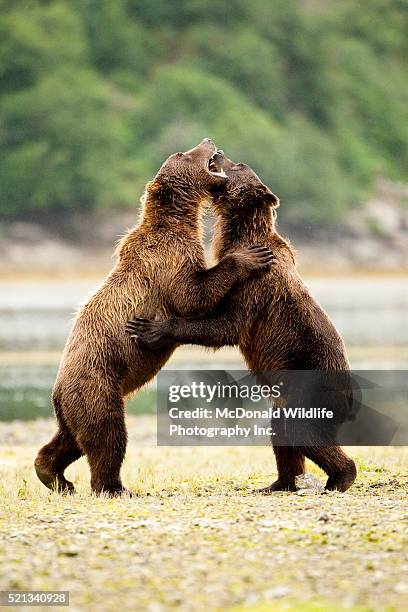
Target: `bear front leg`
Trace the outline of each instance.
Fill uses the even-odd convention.
[[[238,345],[240,325],[239,317],[229,313],[225,313],[206,319],[179,318],[162,321],[156,321],[140,318],[136,318],[128,322],[126,330],[141,346],[151,349],[156,349],[174,345],[174,343],[199,345],[216,348],[224,346],[233,346]]]
[[[172,309],[179,317],[192,316],[201,316],[211,312],[226,295],[237,283],[242,282],[255,274],[268,270],[273,260],[273,255],[268,247],[256,245],[240,248],[221,259],[219,263],[210,269],[192,270],[187,266],[178,274],[174,278],[167,297]]]

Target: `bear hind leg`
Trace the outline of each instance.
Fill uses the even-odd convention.
[[[281,491],[296,491],[296,477],[304,473],[305,469],[305,459],[302,449],[297,447],[283,446],[274,446],[273,448],[276,460],[278,473],[278,479],[269,486],[259,490],[258,492],[265,494]]]
[[[323,447],[304,447],[304,454],[326,472],[328,479],[325,488],[327,490],[335,490],[343,492],[347,490],[354,482],[357,475],[357,471],[355,463],[339,446],[327,446]]]
[[[78,443],[87,458],[91,473],[91,489],[96,495],[105,494],[111,497],[115,497],[128,492],[122,483],[120,473],[122,464],[125,456],[127,443],[127,435],[123,398],[119,395],[104,399],[106,403],[101,410],[93,410],[92,427],[80,429],[77,434]]]
[[[82,452],[68,428],[60,423],[59,428],[49,443],[41,448],[35,460],[34,464],[37,476],[44,485],[50,489],[63,493],[75,493],[75,488],[73,484],[64,477],[64,472],[67,467],[82,456]]]

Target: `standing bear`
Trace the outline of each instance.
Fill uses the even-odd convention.
[[[128,324],[127,329],[136,340],[135,345],[152,348],[165,347],[175,342],[216,347],[227,345],[238,345],[250,370],[256,373],[287,370],[312,370],[334,372],[348,372],[349,366],[344,343],[326,313],[312,296],[296,270],[294,254],[290,246],[275,230],[275,210],[279,200],[247,165],[224,160],[219,153],[214,159],[214,163],[223,165],[229,180],[213,200],[217,219],[213,244],[216,260],[221,261],[230,254],[253,243],[267,245],[275,260],[268,272],[235,287],[215,308],[211,315],[198,318],[177,318],[165,321],[154,321],[138,318]],[[346,491],[356,479],[356,466],[339,446],[280,446],[274,445],[279,478],[263,491],[267,492],[296,489],[295,478],[304,472],[305,456],[312,460],[328,474],[326,489]]]
[[[162,166],[153,181],[147,184],[143,199],[143,211],[139,224],[122,239],[117,250],[118,262],[101,286],[79,311],[66,345],[52,395],[58,429],[51,441],[40,450],[35,461],[35,469],[40,480],[51,489],[73,492],[75,486],[64,477],[65,468],[85,454],[90,466],[92,491],[97,494],[104,492],[112,497],[124,492],[120,472],[127,444],[127,436],[123,398],[152,379],[174,351],[175,343],[157,351],[135,345],[125,331],[125,322],[135,314],[152,317],[158,312],[162,317],[196,315],[210,312],[234,284],[269,266],[271,255],[267,248],[248,245],[229,253],[214,267],[207,270],[200,234],[200,203],[210,198],[213,191],[227,181],[226,175],[215,168],[211,160],[217,149],[211,139],[204,139],[198,146],[186,152],[171,155]]]

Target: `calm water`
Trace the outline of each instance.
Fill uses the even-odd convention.
[[[72,323],[73,313],[95,287],[97,283],[87,280],[55,281],[0,282],[0,420],[27,419],[51,415],[50,392],[57,369],[59,356]],[[325,308],[341,333],[349,350],[352,366],[357,369],[369,368],[378,369],[408,369],[408,277],[342,278],[310,278],[306,280],[313,293]],[[242,367],[242,362],[237,351],[221,351],[214,356],[198,349],[179,350],[166,367],[184,367]],[[128,404],[128,411],[134,413],[153,412],[155,408],[154,390],[150,389],[141,393]]]

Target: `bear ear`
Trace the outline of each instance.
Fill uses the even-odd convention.
[[[280,203],[279,199],[266,185],[262,184],[259,188],[260,196],[262,199],[263,203],[269,205],[274,209],[279,207]]]
[[[153,195],[159,201],[166,201],[170,199],[172,195],[172,190],[170,186],[167,181],[159,180],[153,180],[148,183],[146,187],[148,192]]]

